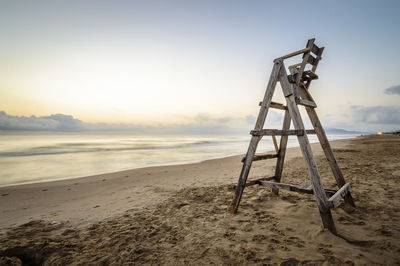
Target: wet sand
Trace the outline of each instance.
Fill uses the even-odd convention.
[[[232,184],[236,184],[241,165],[239,156],[211,160],[195,164],[146,168],[64,181],[0,188],[0,224],[2,234],[0,238],[0,262],[48,264],[244,264],[320,265],[325,264],[351,265],[376,264],[400,265],[400,137],[392,135],[362,137],[351,140],[333,141],[332,145],[347,182],[352,183],[352,194],[358,207],[351,213],[341,204],[332,211],[339,235],[335,236],[322,228],[314,196],[283,191],[277,197],[267,188],[256,186],[246,188],[238,214],[233,215],[226,211],[233,196]],[[281,182],[299,184],[309,179],[298,148],[289,150]],[[313,144],[325,188],[336,188],[334,179],[318,144]],[[253,163],[250,179],[272,175],[275,160],[266,160]]]

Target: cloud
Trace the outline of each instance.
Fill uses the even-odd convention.
[[[0,111],[0,130],[14,130],[37,131],[58,131],[63,132],[78,131],[129,131],[138,134],[152,133],[157,134],[210,134],[233,133],[247,133],[253,128],[256,118],[255,116],[249,115],[242,117],[232,117],[228,116],[220,117],[214,117],[205,113],[201,113],[192,118],[190,122],[172,125],[158,125],[150,126],[134,124],[91,123],[86,123],[69,115],[59,114],[55,114],[48,116],[43,116],[39,117],[33,116],[28,117],[24,116],[12,116],[3,111]],[[279,120],[280,127],[281,125],[282,115],[271,110],[267,118],[273,122],[268,125],[274,127],[273,123]]]
[[[5,111],[0,111],[0,130],[17,130],[40,131],[78,131],[83,129],[83,124],[81,120],[75,119],[70,115],[56,114],[48,116],[44,116],[40,117],[32,116],[28,117],[22,116],[16,116],[8,115]]]
[[[388,94],[395,94],[400,95],[400,85],[395,85],[397,86],[388,87],[390,88],[385,89],[385,93]]]
[[[392,106],[372,106],[368,107],[362,106],[351,106],[351,109],[354,122],[359,123],[380,124],[384,124],[397,125],[397,127],[400,127],[400,108]]]
[[[256,117],[253,115],[249,115],[245,117],[247,123],[251,125],[254,125],[256,121]]]

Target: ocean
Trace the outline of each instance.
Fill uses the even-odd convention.
[[[201,161],[246,153],[250,138],[249,134],[239,135],[147,135],[143,136],[126,133],[53,133],[31,132],[0,132],[0,186],[75,178],[97,174],[153,166],[194,163]],[[271,137],[264,137],[258,147],[258,152],[265,152],[274,150]],[[352,134],[341,135],[327,134],[330,140],[350,138],[357,136]],[[289,147],[298,146],[297,138],[291,136],[288,143]],[[310,142],[317,142],[316,135],[309,135]]]

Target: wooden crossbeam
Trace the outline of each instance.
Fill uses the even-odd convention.
[[[315,130],[288,130],[268,129],[263,129],[261,130],[253,130],[249,133],[252,135],[255,136],[270,136],[279,135],[283,136],[286,135],[290,135],[303,136],[305,132],[308,134],[315,134]]]
[[[311,48],[304,48],[306,49],[302,49],[292,53],[286,55],[279,58],[277,59],[282,59],[282,60],[290,58],[301,54],[308,53],[311,51]]]
[[[306,81],[311,80],[318,79],[318,75],[311,71],[312,70],[308,70],[303,72],[303,76],[302,79]]]
[[[268,181],[276,179],[276,176],[270,176],[272,177],[262,178],[258,179],[247,182],[245,186],[248,187],[248,186],[259,185],[278,189],[282,189],[291,191],[296,192],[310,194],[314,194],[313,190],[311,186],[303,186],[302,184],[298,185],[287,184],[278,182],[268,182]],[[332,197],[339,190],[329,189],[324,189],[327,197]]]
[[[311,55],[309,55],[307,63],[312,64],[310,65],[314,65],[318,60],[314,57]]]
[[[320,48],[316,45],[314,43],[311,49],[311,52],[315,54],[316,55],[318,55],[321,48]]]
[[[278,154],[255,154],[252,159],[253,161],[257,161],[261,160],[277,158],[278,156]],[[244,162],[245,162],[246,157],[247,156],[243,157],[241,161]]]
[[[313,107],[311,108],[315,108],[318,106],[315,103],[315,102],[308,100],[299,98],[297,99],[296,100],[297,104],[304,106]]]
[[[336,193],[329,198],[328,202],[330,206],[330,208],[332,208],[350,191],[351,187],[350,183],[347,183],[339,189]]]
[[[271,108],[283,110],[287,110],[287,107],[282,104],[283,103],[279,103],[273,102],[271,100],[270,107]],[[259,102],[259,106],[262,106],[263,104],[263,102]]]
[[[272,177],[265,177],[254,180],[252,180],[246,183],[245,186],[246,187],[247,187],[261,183],[259,182],[261,181],[265,181],[274,180],[275,178],[275,176],[270,176]],[[236,189],[236,186],[234,186],[234,189]]]

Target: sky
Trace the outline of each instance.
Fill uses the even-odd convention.
[[[400,129],[400,1],[303,1],[300,6],[298,1],[151,1],[11,1],[1,0],[0,6],[0,129],[54,129],[54,123],[84,123],[101,127],[169,127],[178,131],[182,127],[201,126],[212,131],[217,127],[248,130],[253,127],[271,70],[273,59],[304,47],[308,39],[316,37],[316,45],[326,48],[317,71],[320,78],[312,83],[310,90],[318,106],[317,111],[324,126],[363,131],[387,131]],[[276,127],[281,124],[282,113],[270,110],[267,124]],[[284,102],[278,86],[275,97],[277,101]]]

